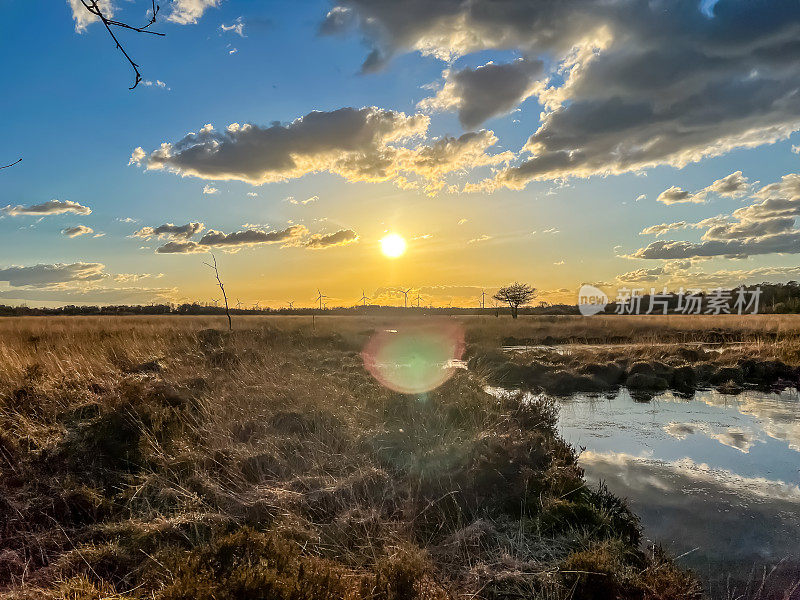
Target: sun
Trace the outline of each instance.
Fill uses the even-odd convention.
[[[390,233],[382,238],[380,241],[381,250],[384,255],[390,258],[395,258],[399,257],[405,253],[407,244],[404,238],[398,234],[394,233]]]

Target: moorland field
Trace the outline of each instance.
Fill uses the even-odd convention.
[[[465,364],[442,386],[426,394],[404,395],[383,387],[365,370],[360,352],[374,331],[407,326],[405,319],[334,317],[300,317],[237,317],[230,333],[223,317],[37,317],[0,319],[0,595],[7,598],[286,599],[404,600],[417,598],[669,599],[701,597],[700,581],[663,552],[644,544],[636,515],[606,488],[586,484],[574,449],[558,436],[555,396],[580,391],[602,393],[624,384],[644,396],[669,388],[684,393],[709,385],[733,392],[747,385],[771,388],[797,386],[800,361],[800,318],[792,316],[643,317],[502,316],[457,318],[465,332]],[[513,393],[499,399],[485,391],[486,384],[546,392],[532,400]],[[730,352],[712,352],[709,345],[729,344]]]

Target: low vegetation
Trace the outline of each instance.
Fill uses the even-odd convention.
[[[657,550],[642,546],[638,522],[624,502],[603,488],[587,487],[573,449],[556,434],[557,409],[548,399],[526,402],[514,394],[500,400],[486,393],[474,372],[461,370],[441,388],[421,397],[403,396],[383,388],[364,370],[359,351],[379,321],[318,319],[313,331],[308,319],[240,319],[231,333],[217,319],[168,318],[24,319],[0,321],[0,589],[7,598],[304,599],[586,598],[665,599],[698,597],[697,581]],[[467,335],[474,358],[510,331],[491,331],[492,317],[467,323]],[[522,317],[516,322],[519,337],[560,330],[570,335],[575,325],[534,324]]]

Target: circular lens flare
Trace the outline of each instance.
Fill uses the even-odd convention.
[[[383,237],[380,241],[381,250],[384,255],[390,258],[397,258],[405,253],[407,245],[405,240],[402,236],[392,233]]]
[[[437,323],[411,324],[392,330],[377,331],[369,340],[362,353],[362,357],[366,368],[380,383],[391,390],[406,394],[421,394],[437,388],[450,378],[458,367],[464,351],[464,333],[460,324],[449,322]]]

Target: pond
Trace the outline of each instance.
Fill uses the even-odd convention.
[[[616,495],[627,498],[636,515],[640,515],[646,540],[660,544],[674,556],[680,556],[679,563],[696,571],[714,598],[753,597],[766,573],[764,597],[770,597],[800,577],[800,398],[795,390],[778,394],[750,391],[731,397],[712,390],[698,391],[690,400],[667,392],[646,403],[636,402],[625,388],[608,397],[577,396],[560,400],[560,427],[563,437],[581,451],[580,461],[590,482],[604,481]],[[800,597],[800,589],[791,598]]]

